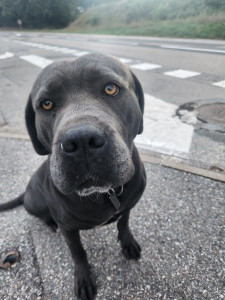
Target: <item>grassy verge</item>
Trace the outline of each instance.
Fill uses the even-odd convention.
[[[221,11],[216,13],[209,10],[204,4],[204,0],[162,0],[158,1],[152,0],[125,0],[116,2],[112,1],[111,5],[107,3],[92,7],[83,13],[79,18],[63,31],[65,32],[86,33],[106,34],[127,35],[156,36],[163,37],[198,38],[225,39],[225,11]]]
[[[149,36],[168,37],[191,38],[198,38],[221,39],[225,39],[225,21],[222,23],[214,23],[200,24],[197,22],[190,22],[173,21],[169,22],[161,22],[149,24],[143,24],[139,25],[135,24],[131,24],[129,27],[120,25],[109,28],[100,26],[92,27],[79,27],[72,29],[67,29],[61,30],[61,32],[88,33],[103,34],[126,35]]]
[[[167,37],[192,38],[225,39],[225,15],[219,14],[221,15],[207,16],[203,15],[203,16],[189,18],[184,20],[179,19],[170,21],[140,22],[133,22],[129,24],[105,24],[104,22],[100,24],[91,26],[87,23],[82,26],[82,24],[74,24],[66,29],[62,30],[62,32],[87,33],[105,34],[124,35],[150,36]]]

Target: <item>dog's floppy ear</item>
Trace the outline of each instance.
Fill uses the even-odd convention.
[[[137,78],[133,73],[132,71],[132,74],[135,85],[135,93],[139,101],[139,105],[142,113],[142,117],[139,128],[138,133],[139,134],[141,134],[143,131],[143,121],[144,105],[144,95],[142,87],[140,82]]]
[[[25,118],[27,129],[29,134],[34,148],[36,152],[40,155],[45,155],[49,154],[49,152],[38,139],[37,134],[35,123],[35,114],[34,110],[32,106],[31,95],[29,97],[25,111]]]

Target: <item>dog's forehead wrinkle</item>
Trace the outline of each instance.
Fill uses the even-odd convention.
[[[88,124],[88,126],[98,127],[98,130],[102,133],[103,133],[110,128],[110,130],[115,130],[116,125],[115,124],[114,119],[103,113],[99,113],[99,109],[97,108],[93,110],[94,109],[87,109],[87,107],[79,108],[79,111],[76,104],[67,107],[63,112],[60,117],[60,120],[58,125],[57,126],[61,128],[60,132],[63,132],[67,130],[72,127],[76,126],[77,124],[84,125],[84,126]]]
[[[97,53],[93,53],[88,55],[81,57],[74,61],[74,63],[70,64],[69,67],[73,73],[80,72],[84,72],[89,74],[112,75],[114,74],[121,77],[127,78],[129,72],[129,68],[114,57],[108,55]]]

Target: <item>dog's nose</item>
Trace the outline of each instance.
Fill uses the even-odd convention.
[[[96,129],[91,127],[76,127],[78,128],[73,128],[69,130],[66,133],[61,140],[61,148],[64,152],[69,153],[77,153],[81,151],[82,149],[86,154],[91,153],[89,152],[95,153],[95,152],[103,149],[106,143],[106,139],[103,133]]]

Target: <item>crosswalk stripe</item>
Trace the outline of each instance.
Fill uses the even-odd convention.
[[[79,57],[83,56],[89,53],[88,51],[78,51],[80,52],[76,52],[72,55]]]
[[[119,57],[118,59],[122,62],[127,64],[132,62],[132,60],[130,59]]]
[[[0,59],[2,59],[0,60],[10,58],[14,56],[14,54],[9,52],[5,52],[5,54],[0,55]]]
[[[137,64],[131,65],[131,68],[143,70],[151,70],[159,68],[161,68],[161,65],[154,64],[148,63],[139,63],[141,64]]]
[[[20,56],[21,59],[26,61],[30,63],[39,67],[44,68],[53,62],[53,61],[40,56],[34,55],[28,55],[26,56]]]
[[[213,83],[214,86],[225,88],[225,80],[223,81]]]
[[[184,79],[200,75],[202,73],[196,72],[180,69],[177,70],[170,71],[168,72],[164,72],[164,74],[170,76],[178,78]]]
[[[61,48],[61,52],[66,54],[73,53],[71,54],[78,52],[78,50],[66,48]]]
[[[145,103],[144,126],[144,131],[142,135],[136,137],[135,141],[137,145],[141,148],[147,149],[153,151],[158,151],[161,153],[183,157],[187,157],[188,155],[192,140],[194,130],[194,126],[183,123],[175,114],[178,107],[175,105],[149,95],[145,93]]]

